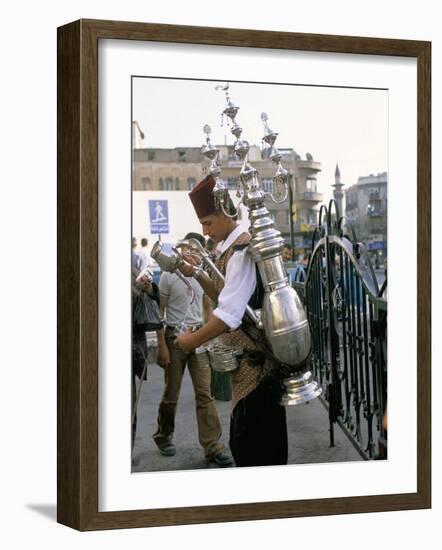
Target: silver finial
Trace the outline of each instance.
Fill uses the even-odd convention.
[[[274,144],[278,135],[279,134],[275,132],[270,129],[268,123],[268,117],[267,113],[263,112],[261,114],[261,119],[264,125],[264,129],[265,133],[264,137],[261,139],[271,148]]]
[[[213,146],[210,139],[211,129],[210,125],[204,124],[203,130],[206,135],[206,144],[202,146],[202,155],[211,161],[209,169],[209,173],[216,177],[220,174],[220,168],[218,162],[219,149],[215,146]]]

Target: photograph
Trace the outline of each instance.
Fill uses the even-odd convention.
[[[187,26],[82,19],[59,28],[58,145],[58,304],[58,521],[81,530],[89,530],[283,518],[424,508],[430,506],[429,291],[430,43],[417,41]]]
[[[146,74],[131,76],[131,188],[132,203],[131,266],[132,323],[131,422],[131,470],[134,475],[146,472],[387,460],[387,322],[389,89],[381,88],[159,77]]]
[[[2,269],[2,400],[4,427],[2,462],[3,527],[0,537],[4,549],[85,550],[135,548],[210,550],[273,550],[275,546],[326,550],[434,549],[442,519],[442,404],[436,392],[442,385],[442,289],[437,283],[441,255],[442,217],[436,214],[442,195],[442,37],[438,4],[427,0],[417,3],[275,0],[270,4],[232,0],[216,4],[200,0],[157,2],[117,1],[33,2],[5,3],[2,33],[2,231],[6,269]]]

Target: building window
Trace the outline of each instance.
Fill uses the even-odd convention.
[[[262,183],[264,192],[269,193],[273,193],[273,182],[272,178],[263,178]]]
[[[141,190],[149,190],[150,188],[151,182],[149,177],[142,177],[141,180]]]
[[[187,178],[187,186],[189,191],[190,191],[195,187],[196,183],[196,179],[194,178]]]
[[[316,220],[316,216],[317,218],[316,212],[312,211],[308,213],[308,223],[311,225],[316,225],[317,221]]]
[[[381,212],[380,201],[374,201],[376,202],[369,203],[367,206],[367,211],[366,211],[368,216],[381,216]]]
[[[155,156],[155,151],[148,151],[148,161],[151,161],[155,160],[156,154]]]
[[[174,189],[174,183],[173,178],[169,177],[165,178],[164,180],[160,176],[159,181],[159,188],[160,190],[171,191]]]
[[[179,190],[180,188],[180,182],[179,178],[175,178],[175,190]]]
[[[178,154],[178,161],[181,162],[186,162],[186,151],[179,151]]]
[[[237,178],[233,177],[231,177],[227,179],[228,189],[231,190],[236,190],[237,188]]]
[[[315,178],[312,178],[310,177],[306,179],[306,191],[309,192],[316,192],[317,190],[317,182]]]

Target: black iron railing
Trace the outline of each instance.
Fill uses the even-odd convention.
[[[387,399],[387,321],[386,280],[380,289],[365,246],[356,240],[354,232],[337,211],[336,202],[331,200],[328,209],[322,205],[312,245],[312,253],[305,283],[294,284],[304,300],[312,334],[312,367],[314,375],[323,387],[323,403],[328,407],[330,426],[330,444],[334,446],[334,427],[336,423],[340,425],[364,459],[386,458],[386,447],[387,435],[383,425]],[[332,216],[333,206],[337,215]]]

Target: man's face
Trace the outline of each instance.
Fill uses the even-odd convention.
[[[222,214],[211,214],[199,220],[202,226],[203,235],[207,236],[211,239],[216,243],[218,243],[226,239],[228,235],[230,230],[231,220]]]
[[[282,253],[282,258],[284,262],[287,262],[292,261],[292,254],[290,249],[286,247],[284,247]]]

